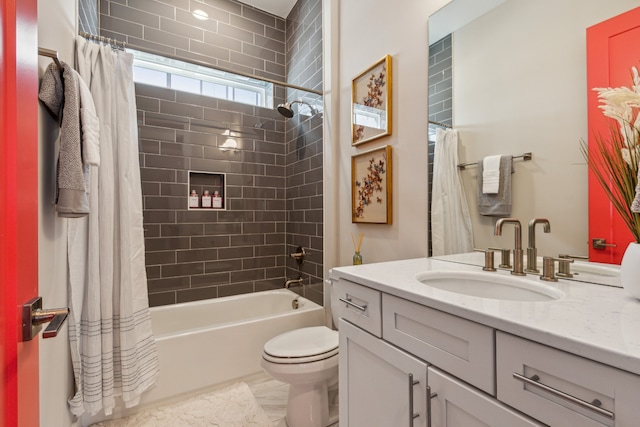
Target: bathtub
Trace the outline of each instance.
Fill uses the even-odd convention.
[[[176,400],[219,385],[263,372],[260,362],[264,344],[273,337],[286,331],[303,327],[323,325],[325,320],[323,307],[286,289],[279,289],[254,293],[151,308],[151,320],[158,350],[160,372],[157,385],[142,397],[140,407],[147,407]],[[136,411],[115,409],[112,417],[102,417],[83,420],[85,425],[107,418],[118,418]]]

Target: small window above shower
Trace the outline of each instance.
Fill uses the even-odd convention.
[[[243,76],[236,74],[186,62],[175,59],[130,49],[126,50],[134,55],[134,82],[140,83],[183,91],[260,107],[273,108],[273,84],[268,82]]]

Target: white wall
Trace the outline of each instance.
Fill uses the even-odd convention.
[[[46,110],[40,105],[39,112],[39,250],[38,256],[39,290],[45,307],[50,308],[67,306],[66,219],[57,218],[52,204],[55,178],[54,147],[57,130],[57,125]],[[68,409],[67,400],[74,392],[67,328],[66,323],[57,338],[40,339],[40,417],[42,426],[56,426],[63,427],[73,425],[73,419]],[[63,61],[73,64],[74,53],[74,36],[77,31],[76,1],[62,0],[38,0],[38,42],[40,47],[56,50]],[[40,56],[39,63],[39,75],[42,76],[51,59]]]
[[[364,232],[362,251],[364,263],[427,256],[427,73],[428,61],[427,24],[428,16],[448,1],[400,0],[391,2],[384,0],[371,0],[366,2],[325,0],[325,10],[329,4],[338,11],[333,22],[324,22],[331,34],[333,42],[328,45],[325,38],[325,48],[333,46],[333,52],[326,52],[337,75],[332,76],[325,100],[328,109],[325,113],[325,237],[325,268],[351,264],[354,251],[350,233]],[[393,80],[392,108],[393,134],[355,148],[351,146],[350,110],[352,78],[387,54],[391,55]],[[393,225],[351,224],[351,155],[390,144],[393,152]]]
[[[557,255],[561,253],[588,255],[587,167],[579,149],[579,140],[587,140],[586,73],[586,28],[639,5],[639,0],[619,0],[612,2],[597,0],[535,0],[510,0],[453,34],[454,127],[460,131],[461,145],[459,151],[461,161],[473,162],[492,154],[519,154],[530,151],[534,159],[528,162],[514,161],[512,216],[521,219],[524,234],[528,220],[537,217],[547,217],[551,224],[551,234],[542,234],[541,226],[535,236],[540,255]],[[472,217],[476,247],[513,247],[513,230],[505,230],[502,237],[492,236],[495,218],[478,216],[477,211],[477,168],[468,168],[462,174]]]

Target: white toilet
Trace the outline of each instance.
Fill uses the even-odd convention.
[[[265,371],[275,379],[289,384],[289,393],[287,406],[286,421],[288,427],[325,427],[337,421],[337,414],[330,417],[329,410],[330,405],[335,399],[329,397],[337,392],[338,374],[338,351],[339,341],[338,332],[325,326],[315,326],[288,331],[273,338],[265,344],[261,364]]]

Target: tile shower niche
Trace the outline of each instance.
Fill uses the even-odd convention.
[[[226,174],[213,172],[189,171],[189,187],[188,210],[226,210]]]

